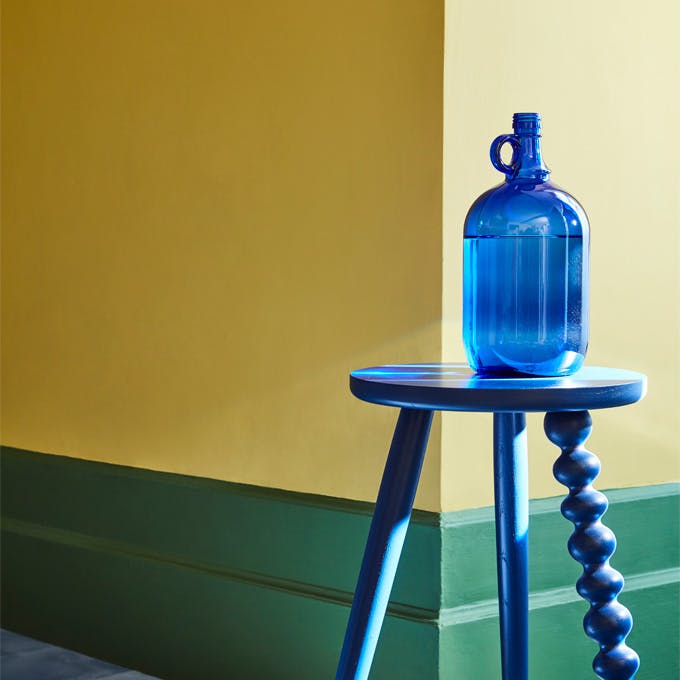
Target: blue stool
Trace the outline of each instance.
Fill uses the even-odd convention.
[[[607,368],[585,367],[572,376],[560,378],[499,378],[478,376],[463,364],[421,364],[413,365],[388,365],[351,372],[349,389],[361,400],[401,408],[385,467],[358,580],[337,673],[336,680],[362,680],[368,677],[408,526],[434,410],[494,412],[494,480],[502,671],[502,680],[528,680],[528,586],[527,563],[528,508],[526,412],[546,412],[544,428],[549,439],[563,451],[552,468],[556,479],[570,489],[561,507],[562,514],[576,526],[567,546],[572,557],[583,565],[583,574],[577,582],[577,592],[592,605],[584,619],[585,632],[601,646],[592,666],[602,680],[627,680],[634,677],[639,667],[639,656],[624,643],[633,623],[630,612],[616,600],[623,586],[623,577],[608,564],[616,544],[614,534],[600,522],[609,501],[590,485],[601,469],[598,458],[582,446],[592,429],[588,409],[610,408],[633,403],[645,396],[646,377],[640,373]]]

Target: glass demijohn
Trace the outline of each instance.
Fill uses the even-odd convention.
[[[491,160],[495,168],[506,175],[505,182],[485,192],[474,202],[466,217],[464,234],[463,338],[470,367],[482,374],[527,374],[541,376],[563,376],[576,372],[583,363],[588,342],[589,224],[584,209],[572,196],[548,180],[549,171],[542,158],[540,143],[541,122],[538,113],[516,113],[513,118],[514,134],[498,136],[491,145]],[[513,148],[510,164],[502,162],[501,147],[507,143]]]

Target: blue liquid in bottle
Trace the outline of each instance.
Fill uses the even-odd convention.
[[[589,227],[585,212],[574,198],[547,180],[549,172],[542,159],[540,147],[540,120],[537,114],[514,114],[514,134],[497,138],[492,145],[492,163],[506,174],[506,182],[480,196],[471,208],[466,219],[464,239],[464,276],[463,331],[465,347],[470,366],[481,374],[525,374],[543,376],[563,376],[576,372],[583,363],[588,343]],[[500,159],[500,146],[507,142],[513,146],[513,159],[508,166]]]

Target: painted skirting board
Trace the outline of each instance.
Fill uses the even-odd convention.
[[[331,678],[338,658],[372,508],[371,504],[143,470],[5,448],[2,453],[3,579],[3,625],[7,628],[165,678],[294,678]],[[497,680],[499,667],[493,511],[486,508],[441,514],[414,512],[371,678]],[[604,519],[620,540],[612,564],[627,577],[621,601],[632,610],[636,625],[628,641],[643,657],[639,678],[675,680],[678,676],[678,584],[680,577],[678,546],[678,505],[680,485],[668,484],[607,492],[612,506]],[[530,545],[531,629],[531,677],[588,678],[595,645],[582,634],[581,619],[587,608],[573,588],[580,569],[565,550],[571,526],[559,515],[559,499],[532,500]]]

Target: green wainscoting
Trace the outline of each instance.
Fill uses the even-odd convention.
[[[117,466],[4,448],[2,452],[2,624],[6,628],[171,680],[332,678],[338,657],[372,508],[369,504]],[[499,677],[497,604],[495,600],[494,526],[491,508],[442,514],[415,511],[371,678],[495,680]],[[643,658],[639,680],[677,680],[680,672],[678,638],[680,561],[678,552],[680,484],[668,484],[607,492],[612,503],[604,521],[616,532],[620,546],[612,562],[627,578],[621,601],[632,609],[636,624],[629,640]],[[571,680],[592,677],[589,664],[597,649],[582,633],[581,618],[588,607],[573,590],[580,569],[564,548],[571,525],[558,514],[559,499],[531,502],[531,677]]]

